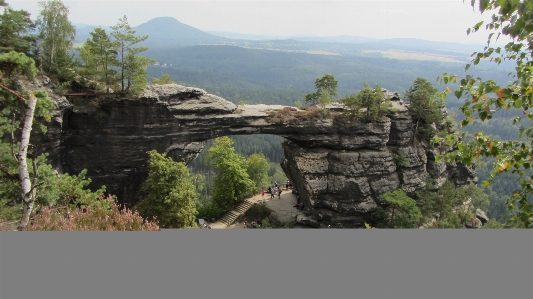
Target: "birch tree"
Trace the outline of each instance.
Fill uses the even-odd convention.
[[[49,73],[52,73],[57,55],[68,55],[68,51],[72,48],[76,32],[75,28],[68,19],[69,9],[59,0],[38,2],[41,9],[37,22],[39,45],[43,61],[43,62]]]
[[[37,71],[34,60],[21,53],[12,52],[5,54],[0,54],[0,105],[2,108],[0,115],[0,127],[5,128],[6,116],[9,112],[13,116],[9,126],[11,135],[11,155],[13,159],[9,162],[17,164],[18,174],[12,172],[13,168],[3,164],[4,158],[0,164],[0,170],[2,173],[2,178],[6,178],[12,180],[18,180],[20,185],[22,204],[23,204],[22,217],[19,225],[19,229],[23,229],[27,226],[35,201],[37,173],[37,167],[35,153],[35,149],[33,148],[33,158],[28,160],[29,148],[33,147],[30,142],[30,137],[35,115],[40,116],[44,116],[49,120],[50,117],[48,112],[52,106],[51,102],[43,91],[35,91],[26,96],[16,91],[12,85],[16,85],[14,82],[16,76],[23,75],[30,80],[34,80]],[[15,132],[20,130],[20,142],[17,153],[15,151]],[[18,126],[17,115],[22,115],[21,126]],[[28,169],[28,163],[31,163],[33,176]],[[5,153],[1,153],[3,157]]]

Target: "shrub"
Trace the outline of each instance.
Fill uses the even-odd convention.
[[[480,228],[487,229],[498,229],[503,228],[503,225],[497,221],[493,219],[491,219]]]
[[[26,230],[39,231],[142,231],[158,231],[160,229],[156,221],[149,221],[145,220],[135,211],[125,208],[121,211],[113,198],[109,197],[100,199],[101,205],[90,206],[85,209],[77,208],[71,212],[67,206],[64,212],[58,209],[51,209],[47,207],[42,208],[41,212],[33,217],[32,225],[27,227]]]
[[[220,207],[213,202],[211,200],[211,202],[201,207],[197,208],[198,214],[197,218],[206,219],[210,219],[214,218],[217,219],[226,211]]]
[[[246,216],[256,219],[262,219],[266,218],[271,214],[271,210],[263,203],[256,203],[250,207],[246,213]]]
[[[262,221],[261,227],[264,228],[271,228],[271,226],[268,218],[264,218]]]
[[[393,154],[393,157],[395,161],[396,166],[399,167],[408,167],[410,166],[410,162],[403,154],[399,153],[397,154]]]

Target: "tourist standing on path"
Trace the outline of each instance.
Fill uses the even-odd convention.
[[[275,189],[272,189],[271,194],[271,199],[274,198],[275,194]]]
[[[265,192],[263,189],[262,194],[262,200],[265,200]]]
[[[280,199],[281,194],[282,192],[281,187],[278,191],[278,198]]]

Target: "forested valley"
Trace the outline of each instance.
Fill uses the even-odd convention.
[[[491,180],[491,184],[473,189],[472,185],[454,192],[448,184],[439,191],[441,206],[439,227],[461,227],[461,216],[446,214],[442,208],[452,209],[459,196],[472,197],[475,204],[485,209],[492,220],[487,227],[528,227],[532,224],[531,199],[532,186],[530,158],[531,111],[528,59],[519,53],[529,53],[524,44],[531,30],[509,31],[516,43],[504,48],[487,47],[472,57],[472,68],[465,71],[465,63],[387,58],[380,54],[366,52],[371,46],[276,41],[248,43],[206,36],[213,44],[196,40],[177,46],[164,44],[161,32],[150,31],[148,26],[132,28],[125,16],[107,31],[99,27],[93,29],[81,45],[73,46],[77,30],[68,19],[68,10],[60,0],[41,2],[41,13],[34,22],[28,13],[11,9],[6,1],[0,0],[3,10],[0,27],[1,108],[0,119],[0,188],[0,219],[19,220],[19,229],[67,230],[81,229],[84,224],[91,229],[157,230],[156,218],[161,227],[195,227],[196,217],[218,217],[244,198],[258,192],[272,183],[287,180],[278,163],[283,158],[282,137],[268,135],[236,136],[208,141],[202,153],[188,165],[177,163],[156,152],[150,152],[150,174],[143,188],[149,195],[132,210],[120,209],[113,197],[104,197],[105,188],[93,191],[86,188],[90,181],[83,173],[57,175],[46,161],[46,155],[36,156],[36,150],[26,143],[32,131],[45,130],[53,105],[47,94],[22,90],[18,79],[30,80],[47,75],[53,83],[57,93],[80,92],[117,93],[127,96],[137,96],[148,83],[160,84],[173,83],[201,88],[237,104],[320,105],[323,109],[328,102],[339,101],[351,107],[353,111],[377,109],[374,118],[354,112],[351,116],[368,122],[385,113],[384,99],[376,95],[379,87],[398,92],[410,105],[413,115],[421,123],[420,138],[443,143],[454,138],[432,131],[435,114],[445,104],[451,118],[445,121],[465,134],[457,150],[443,158],[450,162],[473,163],[479,158],[476,167],[480,181]],[[404,194],[398,192],[385,195],[382,200],[388,205],[376,213],[377,227],[415,227],[437,210],[423,210]],[[521,24],[507,24],[509,15],[514,14],[521,18],[532,14],[514,5],[499,19],[513,29]],[[417,194],[424,200],[432,198],[429,187]],[[111,223],[97,223],[95,215],[107,215]],[[308,53],[320,49],[339,52],[334,55]],[[448,55],[451,51],[434,48],[423,50]],[[404,217],[394,218],[394,208],[403,209]],[[36,209],[40,215],[28,226]],[[377,43],[381,52],[390,46]],[[489,1],[494,8],[505,4]],[[320,84],[327,79],[332,79],[328,86]],[[509,76],[509,72],[515,72],[519,79]],[[70,210],[78,217],[69,217]],[[234,172],[224,176],[228,169]]]

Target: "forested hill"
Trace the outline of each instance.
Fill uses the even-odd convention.
[[[465,64],[469,59],[470,54],[478,48],[473,45],[428,41],[415,39],[391,39],[381,40],[357,37],[342,36],[336,37],[311,37],[297,36],[290,39],[279,40],[234,39],[209,33],[185,24],[172,17],[158,17],[134,28],[138,35],[149,35],[148,39],[141,43],[150,49],[144,55],[158,61],[159,66],[151,66],[148,70],[149,80],[165,73],[178,83],[199,87],[237,103],[241,100],[250,103],[283,104],[290,105],[314,89],[313,81],[326,73],[333,74],[338,81],[338,93],[340,97],[360,90],[365,82],[371,85],[377,84],[389,90],[403,93],[418,76],[433,81],[444,72],[463,74]],[[507,70],[494,71],[494,65],[487,65],[482,74],[485,78],[487,73],[498,82],[508,82]],[[75,41],[85,41],[92,26],[80,28]],[[437,88],[441,89],[445,86],[436,84]],[[459,103],[449,103],[453,106]]]
[[[242,48],[234,46],[199,45],[185,48],[163,49],[151,49],[146,52],[148,56],[158,60],[160,66],[151,66],[148,70],[149,77],[160,77],[162,73],[169,74],[174,81],[187,85],[194,85],[238,103],[240,99],[248,103],[283,104],[290,105],[314,89],[314,80],[326,73],[333,74],[338,82],[338,94],[342,96],[354,93],[362,88],[365,82],[372,86],[377,84],[389,90],[403,93],[417,77],[424,77],[433,82],[442,72],[455,73],[464,73],[464,63],[447,63],[432,61],[404,60],[376,57],[319,55]],[[504,82],[508,81],[507,72],[485,69],[497,80]],[[265,95],[265,90],[270,90],[271,95]]]
[[[290,39],[267,40],[247,39],[235,39],[213,35],[182,23],[171,17],[160,17],[134,28],[138,33],[150,37],[142,43],[149,48],[145,55],[158,61],[157,65],[150,66],[148,70],[149,79],[159,77],[164,73],[169,74],[172,79],[181,84],[199,87],[237,103],[242,100],[247,103],[284,104],[291,105],[314,89],[313,81],[326,73],[333,74],[338,81],[338,93],[340,97],[361,90],[365,82],[372,86],[377,84],[389,90],[403,93],[417,77],[422,77],[436,83],[437,89],[445,88],[434,81],[444,72],[458,74],[463,74],[465,65],[471,53],[477,48],[473,45],[429,41],[414,39],[390,39],[382,40],[354,37],[294,37]],[[493,64],[487,64],[477,75],[485,75],[489,73],[497,82],[506,82],[508,70],[496,70]],[[246,35],[229,35],[226,32],[225,36],[246,38]],[[459,104],[451,102],[451,106]]]

